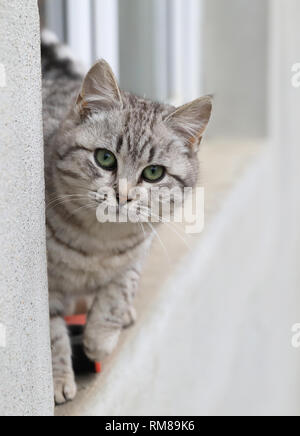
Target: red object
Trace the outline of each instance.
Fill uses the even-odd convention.
[[[75,316],[66,317],[65,319],[66,323],[70,326],[78,325],[81,326],[85,326],[86,324],[86,315],[73,315]]]
[[[65,320],[68,326],[72,327],[73,326],[78,326],[83,327],[86,325],[87,317],[84,313],[83,315],[77,315],[66,317],[65,316]],[[95,362],[95,372],[96,374],[100,374],[102,370],[101,363],[102,362]]]
[[[95,372],[98,374],[100,374],[102,370],[101,363],[102,362],[96,362],[95,365]]]

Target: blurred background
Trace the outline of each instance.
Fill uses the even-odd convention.
[[[109,61],[118,77],[123,88],[156,100],[168,101],[177,105],[184,103],[205,94],[213,94],[215,98],[214,120],[210,130],[210,136],[235,138],[240,137],[254,138],[266,136],[268,128],[267,104],[268,92],[267,80],[268,70],[269,0],[263,0],[101,0],[40,0],[40,5],[43,25],[56,33],[60,39],[70,45],[78,58],[88,67],[97,59],[102,57]]]

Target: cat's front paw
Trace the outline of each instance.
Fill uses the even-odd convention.
[[[121,330],[122,329],[117,328],[113,329],[109,329],[102,326],[92,325],[86,327],[83,341],[85,353],[90,360],[94,362],[101,362],[113,352],[118,342]]]
[[[66,374],[64,375],[58,376],[54,376],[54,396],[56,405],[60,405],[64,404],[69,401],[72,401],[75,397],[77,393],[77,388],[73,374]]]

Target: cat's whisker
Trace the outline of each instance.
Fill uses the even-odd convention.
[[[151,223],[147,222],[146,224],[150,227],[152,231],[155,235],[164,251],[167,257],[169,263],[171,264],[171,261],[168,250],[167,249],[160,236],[154,227]]]
[[[189,250],[191,247],[188,243],[186,239],[174,228],[173,227],[172,225],[175,225],[175,223],[171,223],[167,222],[147,208],[146,207],[144,208],[149,210],[146,211],[149,212],[149,215],[142,215],[147,218],[151,218],[151,216],[153,216],[163,224],[167,225],[170,230],[179,237]]]
[[[54,199],[47,203],[47,208],[58,201],[62,201],[68,199],[83,198],[87,198],[87,196],[82,194],[73,194],[71,195],[64,195],[58,196]]]
[[[54,207],[64,203],[60,203],[61,201],[68,200],[81,199],[79,198],[92,200],[96,201],[100,198],[100,194],[94,191],[88,190],[87,190],[87,194],[75,194],[61,195],[50,201],[47,205],[47,209],[55,203]]]
[[[83,185],[78,184],[80,185],[75,184],[77,185],[72,185],[72,187],[70,189],[82,191],[84,192],[79,192],[78,195],[90,195],[88,194],[94,195],[99,193],[97,191],[95,187],[95,190],[94,190]]]
[[[172,227],[172,223],[165,223],[170,229],[175,234],[179,237],[189,250],[190,248],[191,250],[191,247],[185,239],[177,230]]]
[[[62,200],[58,200],[52,203],[48,204],[46,209],[49,210],[49,209],[51,210],[58,206],[60,206],[68,203],[72,203],[75,199],[79,200],[80,199],[85,200],[89,199],[85,196],[81,196],[83,197],[69,198],[67,198]]]
[[[140,226],[145,238],[146,238],[146,234],[145,229],[143,223],[139,223]]]
[[[70,215],[69,218],[65,221],[68,222],[72,217],[73,216],[79,212],[83,210],[94,209],[96,209],[96,205],[91,203],[74,210]]]
[[[59,202],[57,202],[57,203],[50,206],[47,206],[47,211],[50,210],[52,210],[56,208],[57,207],[65,205],[69,203],[71,203],[75,200],[71,199],[68,199],[70,200],[66,200]]]

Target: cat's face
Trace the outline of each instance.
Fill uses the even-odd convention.
[[[124,218],[131,211],[131,218],[143,221],[152,214],[161,215],[161,210],[152,211],[154,204],[167,202],[170,198],[168,193],[173,192],[170,199],[174,200],[174,192],[181,192],[186,187],[194,187],[197,181],[198,171],[197,149],[211,114],[211,101],[209,96],[178,109],[169,106],[151,102],[120,91],[108,65],[102,61],[94,66],[85,79],[72,119],[67,122],[64,128],[62,146],[59,160],[56,164],[58,176],[61,180],[60,195],[73,195],[74,201],[83,212],[97,213],[98,220],[108,220],[113,222],[118,214]]]

